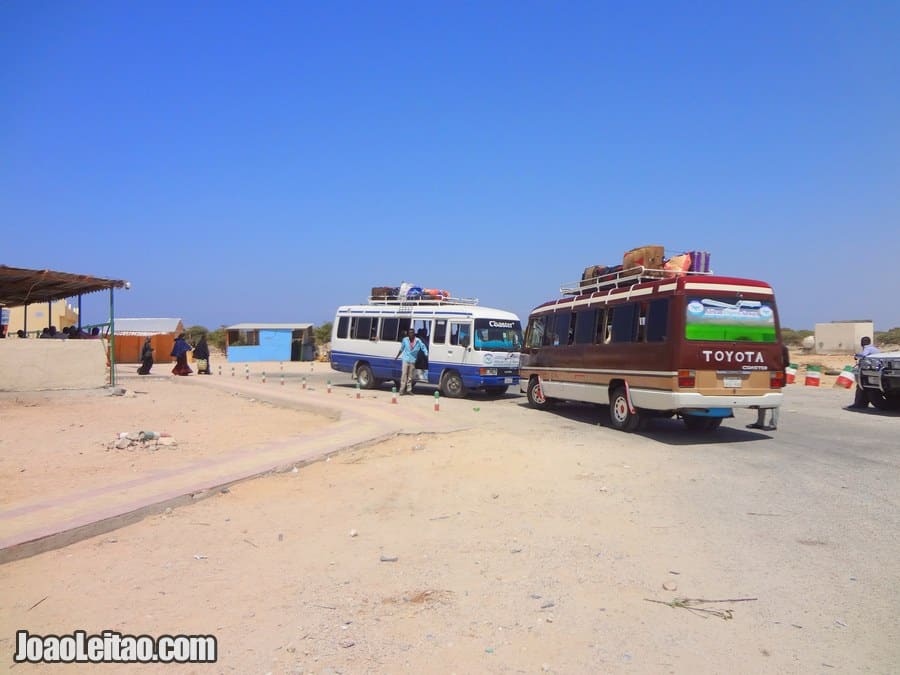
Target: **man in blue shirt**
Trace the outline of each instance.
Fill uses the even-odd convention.
[[[414,329],[409,328],[407,337],[402,338],[400,350],[395,358],[395,360],[402,356],[402,365],[400,391],[401,395],[408,394],[412,394],[413,381],[416,361],[418,353],[421,352],[427,357],[428,352],[424,342],[416,337]]]
[[[855,393],[854,403],[847,408],[850,409],[866,409],[869,405],[869,401],[867,393],[863,388],[859,386],[858,380],[857,382]],[[880,352],[880,350],[871,344],[871,338],[866,336],[861,339],[861,351],[855,354],[854,357],[858,362],[858,360]],[[857,378],[860,376],[857,373]]]

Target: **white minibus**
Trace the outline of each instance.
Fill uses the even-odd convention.
[[[522,333],[520,319],[512,312],[478,306],[477,300],[441,297],[436,299],[401,300],[371,298],[368,304],[340,306],[333,322],[330,359],[333,370],[350,373],[362,388],[370,389],[388,382],[399,383],[402,363],[396,357],[402,339],[411,327],[429,350],[429,366],[418,383],[437,386],[443,395],[454,398],[462,397],[472,390],[500,396],[511,386],[519,383],[519,362],[522,345]]]

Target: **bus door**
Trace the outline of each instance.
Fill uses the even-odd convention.
[[[471,350],[472,332],[472,324],[471,320],[449,320],[448,327],[447,344],[440,348],[440,356],[442,361],[445,360],[452,364],[465,364],[469,359],[467,358]]]

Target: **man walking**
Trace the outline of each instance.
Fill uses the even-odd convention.
[[[413,381],[416,364],[417,356],[420,352],[427,356],[428,351],[423,341],[416,337],[414,329],[410,328],[408,331],[407,336],[402,339],[400,349],[395,359],[402,358],[402,365],[400,391],[400,395],[412,394]]]

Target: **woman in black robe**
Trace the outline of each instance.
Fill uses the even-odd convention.
[[[206,335],[203,335],[198,342],[193,351],[193,355],[196,363],[197,363],[197,373],[211,375],[209,358],[210,354],[207,342]]]
[[[138,374],[143,375],[149,374],[154,363],[153,354],[154,350],[151,345],[151,339],[148,335],[145,339],[140,356],[142,364],[138,370]]]

